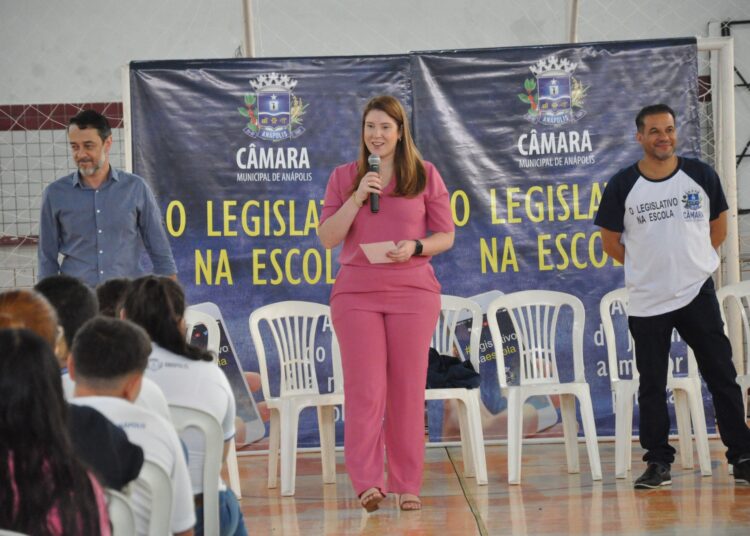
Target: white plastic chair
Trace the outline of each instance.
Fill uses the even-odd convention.
[[[163,536],[171,533],[172,497],[173,493],[171,481],[168,472],[161,466],[149,460],[145,460],[139,476],[131,485],[131,505],[134,511],[145,512],[148,520],[148,527],[138,527],[138,519],[136,519],[137,532],[141,534],[145,533],[149,536]],[[144,499],[144,503],[139,502]]]
[[[611,386],[614,396],[615,422],[615,470],[616,478],[625,478],[632,465],[632,427],[634,404],[634,399],[638,392],[639,376],[635,361],[635,354],[626,360],[618,356],[614,323],[611,312],[614,304],[618,302],[625,311],[628,306],[628,289],[620,288],[607,293],[600,302],[600,313],[606,342]],[[667,382],[667,388],[674,392],[676,424],[678,432],[680,457],[683,468],[690,469],[694,467],[693,452],[691,441],[691,430],[693,430],[702,476],[710,476],[712,472],[704,406],[697,366],[692,350],[688,349],[687,368],[687,376],[675,376],[673,372],[673,364],[670,359]],[[628,365],[632,371],[631,378],[620,378],[620,365],[625,361],[629,361]]]
[[[475,477],[478,485],[487,485],[487,473],[483,431],[480,410],[480,388],[473,389],[459,388],[434,388],[425,390],[425,400],[452,400],[458,407],[458,411],[464,468],[464,476]],[[441,299],[441,313],[430,345],[440,354],[452,355],[457,348],[460,359],[467,360],[455,334],[457,322],[468,312],[471,316],[470,354],[468,357],[475,371],[479,372],[479,351],[482,322],[482,311],[478,304],[469,299],[455,296],[443,295]]]
[[[602,476],[592,402],[588,383],[585,378],[583,354],[583,334],[585,314],[582,302],[574,296],[560,292],[540,290],[530,290],[499,296],[490,303],[486,313],[496,353],[498,379],[502,391],[508,398],[508,480],[510,484],[520,484],[521,466],[523,404],[528,397],[538,395],[559,395],[560,399],[568,469],[569,474],[580,472],[577,438],[575,399],[579,401],[584,433],[593,480],[601,480]],[[507,378],[501,335],[497,319],[498,309],[508,309],[517,336],[519,367],[519,385],[510,385]],[[562,383],[558,374],[557,355],[559,315],[563,307],[570,307],[573,315],[570,337],[574,374],[574,380]]]
[[[185,312],[184,316],[187,327],[187,340],[190,342],[194,326],[201,324],[206,326],[208,332],[206,349],[214,356],[214,363],[218,365],[218,359],[221,341],[220,330],[217,319],[205,312],[192,309],[188,307]],[[226,460],[229,486],[239,501],[242,497],[237,457],[235,439],[232,438]]]
[[[224,443],[221,425],[211,414],[197,409],[176,405],[169,405],[172,419],[178,434],[189,428],[196,428],[204,435],[205,447],[203,466],[203,518],[204,534],[219,534],[219,504],[218,499],[220,471],[222,463],[223,447]]]
[[[134,536],[136,533],[135,520],[135,516],[128,497],[124,494],[116,490],[107,488],[105,492],[108,513],[112,527],[112,536]]]
[[[328,305],[299,301],[285,301],[264,306],[254,311],[249,317],[249,328],[258,359],[263,393],[270,413],[268,488],[276,487],[279,450],[281,457],[281,496],[294,496],[296,473],[296,458],[299,414],[304,407],[317,407],[322,465],[323,483],[332,483],[336,482],[334,407],[344,403],[343,386],[343,377],[338,345],[330,320],[330,311]],[[331,348],[330,355],[332,360],[333,382],[333,391],[329,393],[320,393],[316,370],[316,337],[325,323],[331,327]],[[272,392],[268,368],[278,372],[280,386]],[[266,347],[261,331],[261,323],[269,329],[265,332],[273,341],[273,349]]]
[[[750,389],[750,352],[747,348],[750,343],[750,323],[748,320],[747,309],[750,305],[750,281],[744,281],[737,283],[725,286],[717,291],[717,295],[721,308],[722,319],[724,320],[725,330],[727,330],[726,306],[730,303],[734,303],[740,314],[742,325],[742,344],[740,348],[733,348],[733,354],[742,356],[741,362],[742,366],[738,368],[737,382],[742,390],[743,402],[743,409],[747,412],[748,400],[748,389]]]

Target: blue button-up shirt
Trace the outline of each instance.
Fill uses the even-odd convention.
[[[153,264],[153,272],[162,275],[176,274],[176,267],[162,221],[161,214],[151,190],[141,177],[110,167],[108,178],[97,190],[87,187],[81,180],[77,171],[55,181],[45,188],[42,201],[38,253],[38,265],[39,279],[61,273],[76,277],[92,287],[113,277],[137,277],[147,273],[140,261],[145,247]],[[63,262],[57,262],[60,254]]]

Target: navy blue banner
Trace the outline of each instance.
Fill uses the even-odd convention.
[[[286,300],[305,300],[326,304],[337,270],[337,252],[325,251],[315,235],[329,174],[335,166],[357,158],[362,108],[373,94],[386,93],[399,97],[410,112],[412,96],[408,56],[380,56],[376,57],[156,62],[131,63],[131,84],[134,172],[149,179],[162,206],[180,277],[190,303],[216,304],[265,418],[257,377],[258,363],[248,330],[248,317],[253,310],[265,304]],[[313,446],[319,443],[314,409],[302,413],[299,446]],[[317,372],[322,390],[330,391],[331,368]],[[337,439],[343,440],[343,415],[337,415]],[[220,357],[231,360],[231,346],[227,346]],[[278,369],[272,371],[278,384]]]
[[[248,330],[248,316],[256,307],[281,300],[298,299],[326,303],[337,269],[336,252],[325,252],[315,236],[328,176],[335,166],[357,158],[362,105],[374,94],[391,94],[401,99],[412,114],[416,141],[425,158],[435,163],[450,189],[457,228],[456,247],[433,260],[444,293],[474,297],[484,306],[496,293],[535,288],[561,290],[580,296],[587,309],[585,355],[600,435],[613,435],[614,423],[598,304],[601,295],[622,284],[622,269],[604,255],[593,219],[607,178],[640,157],[633,120],[638,109],[650,103],[668,102],[678,113],[681,154],[700,155],[695,40],[673,40],[425,53],[398,56],[149,62],[131,63],[131,84],[134,172],[150,180],[164,212],[181,280],[191,303],[211,302],[217,305],[245,372],[255,373],[259,368]],[[483,341],[482,386],[487,439],[504,437],[504,400],[499,396],[492,352]],[[554,400],[531,400],[529,434],[559,434]],[[452,438],[451,415],[440,406],[430,407],[431,438]],[[304,414],[299,446],[317,445],[314,413]]]
[[[413,54],[412,59],[415,129],[420,150],[440,169],[452,196],[457,229],[455,249],[433,261],[444,292],[473,298],[484,306],[497,294],[529,289],[555,290],[572,293],[582,299],[587,313],[584,346],[586,375],[591,388],[599,435],[614,435],[614,422],[606,353],[598,310],[600,298],[608,291],[624,285],[622,268],[603,253],[600,232],[593,222],[607,180],[621,168],[630,165],[642,156],[641,146],[635,141],[635,116],[644,105],[666,102],[677,112],[681,154],[700,157],[696,46],[694,39],[679,40],[604,43]],[[487,438],[506,437],[505,402],[498,389],[492,344],[488,331],[483,337],[481,372],[484,427]],[[554,400],[538,396],[528,403],[524,413],[525,435],[560,435],[560,422]],[[433,438],[457,439],[457,428],[453,414],[434,403],[429,414]],[[508,372],[518,365],[512,332],[503,346]],[[572,378],[572,359],[562,355],[568,365],[560,370],[561,378]],[[674,352],[685,373],[685,346]]]

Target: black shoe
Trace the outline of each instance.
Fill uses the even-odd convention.
[[[649,463],[646,470],[636,481],[634,487],[636,489],[655,489],[661,486],[671,485],[672,484],[669,466],[656,463]]]
[[[750,459],[745,459],[735,464],[733,473],[734,479],[736,484],[750,484]]]

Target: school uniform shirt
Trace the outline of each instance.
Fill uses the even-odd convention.
[[[87,396],[74,398],[70,403],[94,408],[123,430],[131,441],[143,448],[145,459],[161,466],[170,477],[173,489],[172,512],[170,527],[173,533],[182,532],[192,528],[196,522],[193,497],[188,470],[180,441],[172,424],[161,417],[124,399],[105,396]],[[151,501],[150,496],[141,493],[139,487],[135,486],[132,491],[131,499],[136,519],[136,530],[139,535],[147,535],[148,519]]]
[[[234,438],[236,408],[235,399],[229,383],[222,370],[212,361],[198,361],[170,352],[153,342],[153,348],[145,375],[160,387],[170,405],[178,405],[201,410],[210,414],[221,424],[224,442]],[[179,435],[188,448],[189,469],[194,494],[203,493],[203,463],[205,456],[205,445],[203,436],[199,431],[188,428]],[[226,489],[224,482],[219,482],[220,491]]]
[[[171,422],[171,415],[168,408],[168,404],[164,395],[158,385],[144,376],[142,381],[141,390],[138,396],[134,402],[136,405],[154,413]],[[62,374],[63,393],[66,400],[71,401],[74,397],[75,383],[66,370]]]
[[[629,292],[629,315],[643,317],[655,316],[679,309],[690,303],[698,294],[701,287],[719,265],[720,259],[710,241],[710,223],[728,208],[718,175],[710,166],[696,159],[679,157],[677,168],[672,175],[661,180],[653,180],[643,176],[636,163],[620,171],[607,183],[595,221],[596,225],[614,232],[622,233],[621,241],[625,247],[625,282]]]

